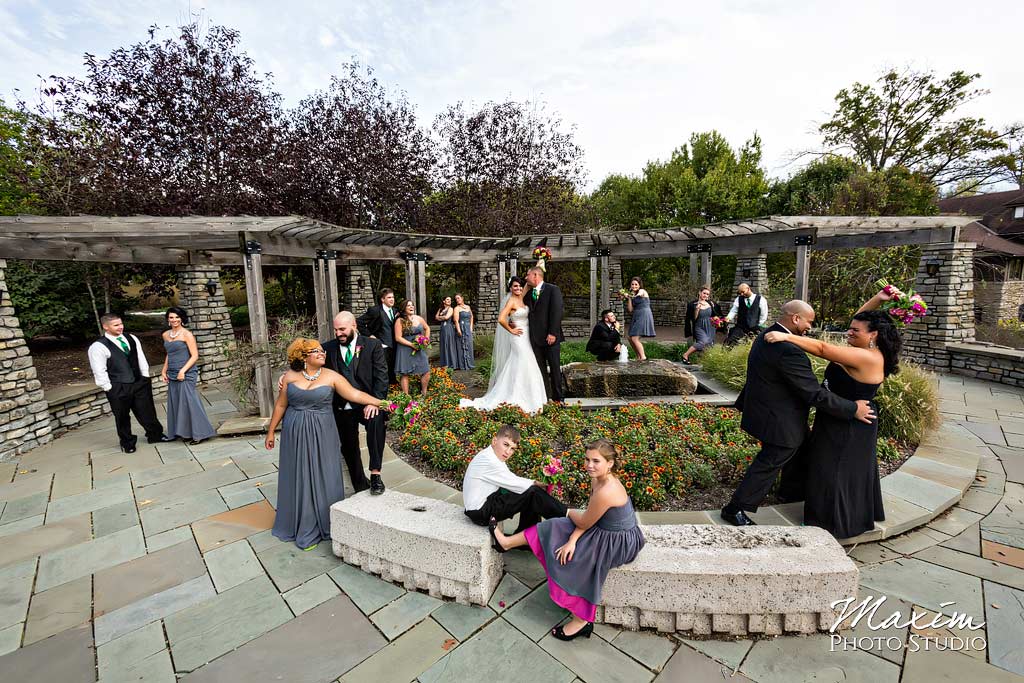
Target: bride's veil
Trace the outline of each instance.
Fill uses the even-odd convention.
[[[491,370],[488,387],[488,392],[493,388],[496,378],[499,374],[502,367],[509,357],[511,353],[512,337],[499,323],[496,323],[493,345]],[[498,309],[500,314],[511,295],[508,291],[501,301]]]

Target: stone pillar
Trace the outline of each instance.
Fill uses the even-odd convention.
[[[9,460],[29,450],[52,440],[52,434],[48,406],[27,345],[6,286],[5,276],[6,262],[0,258],[0,461]]]
[[[609,274],[608,278],[610,299],[609,308],[614,310],[618,319],[622,319],[624,305],[621,299],[617,298],[617,294],[624,286],[623,282],[622,263],[621,259],[613,256],[608,258],[608,270]]]
[[[499,281],[498,262],[481,262],[477,264],[478,274],[477,290],[474,302],[469,302],[474,311],[476,330],[492,330],[497,322],[498,308],[498,301],[494,295],[495,291],[504,292],[503,283]]]
[[[930,309],[926,316],[903,330],[904,350],[903,354],[908,360],[947,372],[951,366],[950,354],[945,349],[946,343],[969,342],[975,339],[974,306],[973,256],[976,245],[972,243],[941,243],[924,245],[914,285],[916,292],[922,296]]]
[[[767,266],[767,254],[757,254],[752,256],[742,255],[737,256],[737,260],[734,279],[733,290],[743,282],[747,282],[755,293],[763,293],[767,296],[768,281]],[[725,299],[724,293],[718,293],[719,297]]]
[[[205,382],[233,376],[234,371],[226,357],[226,350],[234,347],[235,340],[229,312],[220,278],[220,267],[207,265],[176,266],[179,304],[189,314],[188,326],[195,336],[199,353],[200,381]],[[211,282],[216,285],[213,295],[209,293],[207,286]]]
[[[376,303],[376,295],[373,291],[369,265],[363,260],[350,260],[343,262],[342,289],[342,300],[341,305],[342,309],[352,312],[357,318]]]

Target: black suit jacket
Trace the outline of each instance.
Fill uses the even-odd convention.
[[[843,419],[854,420],[857,408],[856,402],[839,397],[821,386],[804,351],[793,344],[782,342],[770,344],[763,339],[768,331],[786,331],[784,327],[776,323],[759,335],[753,343],[748,358],[746,383],[736,402],[736,407],[742,411],[741,427],[760,441],[784,447],[798,447],[806,436],[809,408],[814,407]]]
[[[693,301],[688,304],[685,312],[684,333],[686,337],[692,337],[694,328],[694,317],[696,310],[697,301]],[[724,317],[720,304],[709,300],[712,308],[712,316]]]
[[[547,335],[554,335],[557,343],[565,340],[561,325],[563,314],[564,306],[562,293],[558,287],[552,284],[544,282],[537,300],[533,299],[532,290],[524,296],[524,301],[529,307],[530,340],[532,345],[538,347],[544,347],[548,346],[546,339]]]
[[[615,351],[615,346],[621,343],[621,336],[619,332],[610,327],[603,321],[596,324],[592,331],[591,335],[586,347],[586,351],[596,356],[598,361],[606,361],[618,359],[618,352]]]
[[[393,321],[389,322],[383,306],[379,304],[369,308],[364,314],[357,319],[357,328],[360,335],[371,336],[375,337],[385,345],[394,348],[395,344],[394,340]]]
[[[356,340],[356,347],[362,347],[358,354],[354,356],[346,369],[344,365],[340,343],[336,338],[321,344],[326,354],[326,364],[328,368],[341,374],[357,389],[381,399],[387,397],[388,387],[388,368],[384,348],[380,340],[359,334]],[[343,410],[347,401],[335,393],[333,404],[335,410]],[[352,403],[353,408],[363,408],[362,404]]]

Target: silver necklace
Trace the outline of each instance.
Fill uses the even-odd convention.
[[[179,336],[180,336],[182,331],[180,327],[177,332],[169,331],[168,335],[170,339],[175,339]]]
[[[314,374],[310,375],[306,373],[305,368],[300,372],[307,381],[314,382],[318,379],[321,374],[323,367],[320,367]]]

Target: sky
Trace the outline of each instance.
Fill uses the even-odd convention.
[[[833,2],[746,0],[646,2],[556,0],[319,2],[252,0],[0,0],[0,97],[35,99],[40,75],[83,75],[83,53],[105,56],[113,49],[146,40],[149,25],[167,27],[160,35],[173,36],[174,27],[195,18],[235,28],[259,71],[273,73],[273,84],[288,106],[328,84],[331,75],[353,57],[374,69],[378,78],[393,92],[404,91],[425,127],[449,105],[461,100],[469,105],[509,99],[541,101],[573,131],[585,153],[588,189],[612,172],[638,176],[648,160],[666,158],[693,133],[717,129],[736,147],[757,132],[763,140],[764,164],[773,178],[791,175],[807,160],[798,153],[821,148],[816,126],[828,118],[836,92],[856,81],[868,82],[890,67],[934,70],[942,76],[958,69],[983,74],[978,83],[991,93],[970,105],[969,112],[998,127],[1024,119],[1024,89],[1020,61],[1013,48],[1024,31],[1024,2],[992,0],[978,4],[938,0]]]

